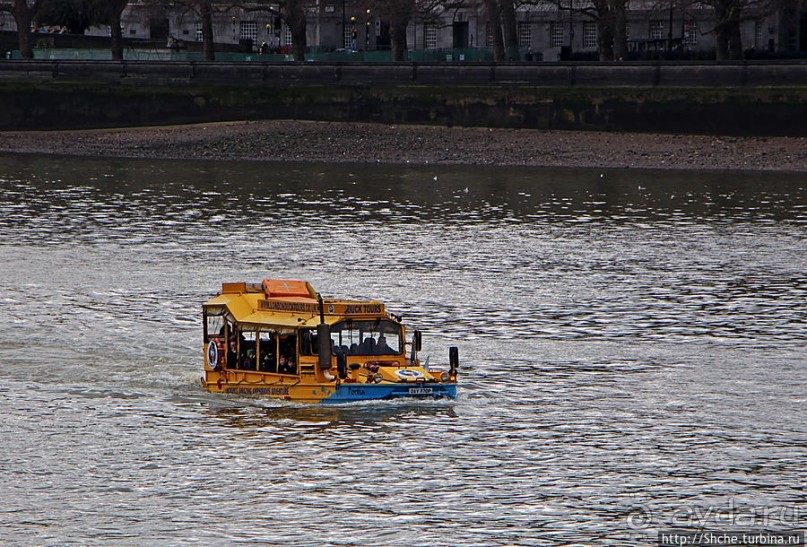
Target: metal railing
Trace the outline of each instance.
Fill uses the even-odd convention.
[[[262,85],[396,85],[487,86],[516,85],[546,87],[699,87],[722,88],[763,86],[770,87],[807,86],[807,61],[690,62],[570,63],[549,62],[533,63],[457,63],[453,62],[431,63],[406,62],[402,63],[277,62],[176,61],[172,60],[104,61],[55,59],[51,60],[13,60],[0,62],[0,81],[112,81],[124,84],[181,84]]]

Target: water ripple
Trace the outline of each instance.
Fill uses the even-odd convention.
[[[657,529],[708,526],[707,515],[754,515],[755,529],[803,529],[805,420],[807,259],[804,181],[789,176],[608,172],[549,170],[321,166],[4,158],[0,162],[1,297],[4,322],[0,347],[0,434],[9,457],[0,462],[0,529],[8,543],[225,544],[238,543],[356,545],[620,545],[654,541]],[[445,402],[376,402],[327,407],[209,394],[200,390],[200,304],[224,281],[257,280],[270,276],[309,278],[325,296],[379,298],[424,332],[424,352],[432,363],[446,362],[448,345],[460,346],[462,388],[458,400]]]

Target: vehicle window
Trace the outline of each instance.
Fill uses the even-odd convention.
[[[301,355],[309,356],[318,355],[317,334],[315,329],[301,330],[301,350],[300,348]]]
[[[217,315],[206,313],[205,315],[206,327],[206,331],[208,338],[207,342],[212,337],[217,337],[221,339],[225,338],[225,323],[223,315],[219,314]]]
[[[260,355],[258,367],[259,371],[277,373],[277,339],[273,332],[263,332],[260,334],[259,345],[259,353]]]
[[[347,355],[399,355],[403,348],[400,325],[388,320],[347,320],[332,325],[331,330],[332,345],[334,354],[341,352]]]

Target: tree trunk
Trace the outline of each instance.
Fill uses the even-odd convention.
[[[498,0],[485,0],[485,4],[488,12],[489,24],[491,27],[491,35],[492,33],[494,60],[496,62],[502,62],[506,60],[503,38],[501,19],[501,15]]]
[[[292,27],[292,49],[294,60],[300,62],[305,61],[305,51],[307,47],[306,24],[305,17],[301,22],[301,26],[296,27]]]
[[[401,62],[406,60],[406,55],[408,50],[407,39],[407,27],[414,12],[415,6],[413,0],[388,0],[381,5],[383,16],[387,18],[389,22],[389,26],[392,58],[392,62]]]
[[[390,21],[390,35],[392,55],[392,62],[401,62],[406,60],[406,54],[408,50],[407,43],[407,35],[406,33],[408,21]]]
[[[740,24],[740,8],[739,6],[732,10],[731,24],[728,29],[729,47],[729,58],[732,60],[742,60],[744,55],[743,51]]]
[[[519,57],[518,47],[519,48],[514,5],[512,0],[501,0],[500,5],[500,14],[502,23],[503,31],[504,44],[508,61],[517,61]]]
[[[613,16],[613,53],[614,59],[620,61],[625,59],[627,54],[626,18],[626,0],[611,0],[611,9]]]
[[[612,32],[613,28],[611,24],[607,22],[598,24],[599,29],[598,40],[598,55],[599,61],[614,61],[614,56],[613,37]]]
[[[735,59],[733,60],[741,59],[743,55],[740,30],[740,21],[742,8],[738,0],[717,0],[714,5],[716,21],[715,33],[716,49],[716,59],[720,60]]]
[[[204,59],[207,61],[211,61],[215,60],[214,42],[214,38],[212,20],[212,8],[209,0],[202,0],[199,5],[200,11],[200,16],[202,20],[202,29],[203,41]]]
[[[26,0],[15,0],[14,11],[14,17],[17,28],[19,49],[21,58],[26,59],[33,59],[32,38],[30,30],[32,20],[38,6],[38,2],[31,7],[29,7]]]
[[[724,3],[719,1],[714,4],[716,21],[715,30],[715,56],[718,61],[728,59],[728,37],[726,31],[726,18],[727,16]]]
[[[600,61],[612,61],[614,58],[614,49],[613,45],[614,39],[614,16],[606,2],[602,2],[597,21],[598,33],[598,55]]]
[[[111,51],[113,60],[124,60],[124,55],[123,38],[121,28],[121,19],[122,13],[128,4],[128,0],[118,0],[115,2],[110,2],[109,8],[109,21],[111,32]]]
[[[295,61],[301,62],[305,60],[305,52],[307,45],[306,29],[307,23],[304,9],[303,0],[287,0],[285,7],[285,16],[286,22],[291,31],[292,39],[292,52]]]

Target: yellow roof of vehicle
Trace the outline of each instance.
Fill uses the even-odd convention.
[[[202,305],[209,313],[217,309],[230,315],[233,320],[242,325],[273,326],[293,328],[300,326],[314,326],[320,322],[320,306],[317,293],[308,282],[299,280],[265,280],[260,284],[234,283],[223,283],[221,293]],[[380,301],[324,300],[322,305],[326,323],[333,324],[348,317],[363,318],[390,318],[383,305]]]

